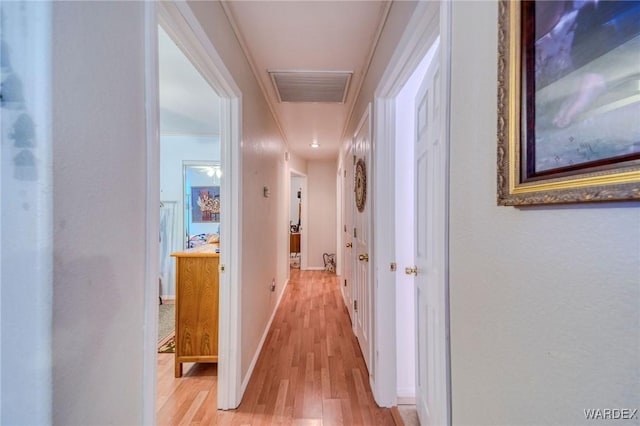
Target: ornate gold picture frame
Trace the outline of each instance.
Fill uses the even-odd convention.
[[[359,212],[363,212],[365,207],[366,202],[367,190],[367,184],[366,165],[363,159],[358,159],[356,163],[355,174],[355,186],[354,188],[356,205]]]
[[[519,1],[499,0],[498,62],[498,159],[497,164],[498,204],[511,206],[565,203],[640,200],[640,69],[640,2],[611,1],[607,2],[535,1]],[[615,33],[609,31],[612,26],[622,29]]]

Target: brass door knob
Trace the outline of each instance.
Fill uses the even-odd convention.
[[[359,260],[362,261],[368,262],[369,259],[368,254],[362,254],[358,256]]]
[[[415,266],[413,267],[406,267],[405,269],[405,273],[408,275],[412,275],[417,276],[417,267]]]
[[[353,247],[352,246],[352,243],[346,243],[346,247],[349,248]]]

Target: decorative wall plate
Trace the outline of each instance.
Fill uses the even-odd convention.
[[[365,207],[366,199],[367,186],[366,165],[363,159],[358,159],[356,164],[355,177],[355,195],[356,205],[359,212],[363,212]]]

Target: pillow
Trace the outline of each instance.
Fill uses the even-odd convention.
[[[188,248],[192,248],[206,243],[206,238],[207,238],[205,234],[197,234],[190,237],[188,243]]]

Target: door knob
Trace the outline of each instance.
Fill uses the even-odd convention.
[[[408,275],[412,275],[417,276],[417,267],[415,266],[413,267],[406,267],[405,269],[405,273]]]
[[[362,254],[358,256],[359,260],[362,261],[368,262],[369,259],[368,254]]]
[[[353,247],[352,246],[352,243],[346,243],[346,247],[349,248]]]

